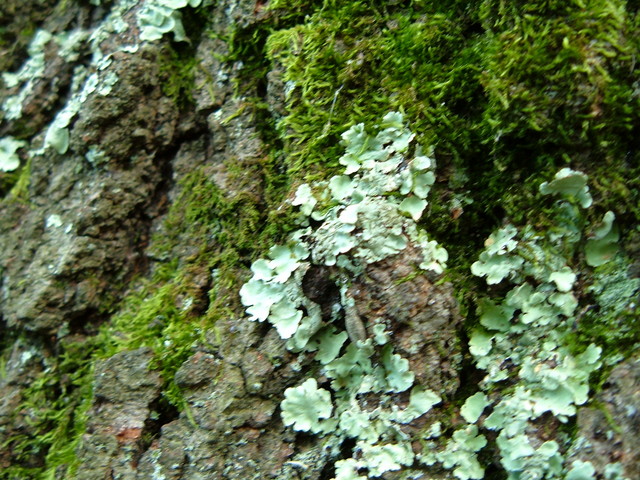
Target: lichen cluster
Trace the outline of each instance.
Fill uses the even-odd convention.
[[[348,289],[368,265],[397,254],[411,244],[422,250],[423,261],[419,267],[424,271],[442,273],[447,257],[447,252],[415,225],[427,204],[426,198],[435,179],[433,173],[434,161],[415,145],[413,133],[405,127],[401,113],[393,112],[384,116],[373,136],[361,123],[342,134],[345,153],[338,161],[345,166],[344,173],[312,187],[307,184],[299,185],[292,203],[300,207],[300,228],[290,235],[288,244],[271,247],[269,258],[256,260],[252,266],[253,276],[239,292],[251,320],[272,322],[290,350],[314,355],[321,365],[321,371],[330,381],[333,397],[312,378],[286,391],[281,405],[283,422],[296,430],[355,439],[358,458],[337,462],[336,478],[343,480],[361,478],[354,471],[365,466],[373,477],[412,464],[415,457],[400,426],[424,414],[441,399],[436,393],[418,386],[413,386],[408,406],[402,409],[394,405],[394,395],[412,388],[415,375],[409,369],[407,360],[394,353],[382,322],[370,327],[375,336],[369,339]],[[340,301],[332,306],[329,318],[323,318],[321,307],[306,297],[303,290],[305,275],[312,266],[325,268],[340,291]],[[367,394],[377,395],[377,404],[365,405],[358,399]],[[315,229],[309,223],[322,222]],[[346,328],[338,327],[341,320]]]
[[[595,478],[593,467],[582,462],[565,465],[562,449],[571,440],[560,435],[545,441],[537,436],[530,423],[549,413],[563,423],[576,414],[576,406],[585,404],[589,397],[589,375],[601,367],[602,348],[592,343],[577,354],[568,347],[567,336],[575,326],[583,308],[574,291],[579,272],[584,270],[578,259],[582,257],[588,265],[600,265],[611,261],[616,252],[616,246],[594,247],[592,242],[598,242],[610,232],[614,215],[610,211],[605,214],[606,223],[597,234],[585,242],[583,231],[588,229],[582,209],[592,206],[586,175],[566,168],[557,173],[553,180],[539,185],[542,195],[559,195],[550,212],[552,223],[547,231],[539,231],[528,225],[519,230],[512,225],[503,226],[488,238],[485,249],[470,269],[475,275],[485,277],[488,284],[515,284],[499,302],[485,297],[479,301],[478,310],[480,325],[470,334],[469,347],[478,367],[487,373],[481,384],[487,406],[491,405],[493,412],[480,423],[485,428],[499,432],[496,443],[501,455],[501,462],[510,479],[526,478]],[[583,258],[580,254],[581,247],[588,251]]]
[[[303,228],[292,233],[286,246],[273,246],[269,259],[260,259],[252,264],[253,278],[239,291],[250,320],[271,322],[291,351],[314,355],[332,391],[319,386],[313,377],[286,391],[281,405],[283,422],[295,430],[356,440],[352,458],[335,461],[336,480],[366,479],[419,462],[427,466],[439,464],[462,480],[484,478],[484,469],[476,456],[488,443],[486,431],[497,431],[495,445],[509,479],[594,479],[595,468],[587,461],[565,462],[564,455],[573,439],[560,433],[545,441],[537,437],[532,423],[546,414],[565,424],[589,398],[589,375],[601,367],[602,348],[592,343],[578,353],[571,351],[567,339],[582,309],[574,290],[580,266],[575,262],[581,257],[590,267],[610,263],[617,251],[613,212],[609,211],[598,228],[589,227],[582,210],[593,206],[586,174],[566,168],[559,171],[553,180],[540,184],[540,195],[559,196],[549,212],[551,223],[547,231],[538,231],[529,225],[519,229],[509,223],[491,234],[470,272],[491,284],[516,285],[498,300],[483,297],[478,300],[479,325],[470,333],[469,348],[477,367],[486,373],[478,392],[467,398],[459,412],[467,424],[457,428],[449,437],[442,435],[440,423],[434,423],[423,438],[423,452],[415,455],[409,438],[398,426],[413,421],[442,401],[436,392],[414,385],[409,405],[403,410],[394,405],[393,396],[412,387],[414,378],[406,360],[395,354],[384,324],[371,325],[372,338],[367,338],[364,326],[355,335],[348,322],[361,322],[347,287],[371,264],[397,254],[410,243],[420,246],[425,259],[420,268],[442,274],[447,253],[413,223],[421,218],[430,186],[434,183],[433,161],[417,146],[413,160],[405,160],[415,135],[402,126],[402,115],[392,112],[384,117],[374,138],[359,124],[342,134],[345,153],[339,160],[346,172],[316,186],[316,195],[307,183],[300,186],[292,203],[300,207]],[[312,265],[328,268],[342,295],[327,319],[322,316],[321,307],[304,295],[303,284],[306,273]],[[378,405],[363,405],[362,395],[378,394]],[[583,231],[591,229],[593,234],[585,240]],[[342,317],[346,332],[337,327]],[[490,406],[491,415],[482,415]]]

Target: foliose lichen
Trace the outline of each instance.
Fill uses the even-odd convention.
[[[444,270],[448,253],[416,225],[426,207],[429,190],[434,181],[434,160],[413,143],[414,135],[404,124],[401,112],[393,112],[384,116],[375,135],[368,133],[363,124],[355,125],[341,136],[346,151],[339,161],[345,168],[344,173],[312,187],[306,184],[299,186],[292,203],[300,207],[299,230],[292,233],[287,244],[271,247],[268,259],[259,259],[252,264],[253,277],[241,288],[240,295],[251,320],[272,322],[290,350],[307,354],[314,353],[333,392],[318,387],[316,380],[309,379],[299,386],[288,389],[281,405],[283,421],[294,429],[355,440],[354,458],[336,462],[336,479],[362,478],[357,471],[366,468],[371,478],[413,464],[415,456],[407,436],[400,427],[425,413],[441,400],[435,392],[413,385],[415,377],[406,359],[395,353],[381,326],[374,330],[373,338],[366,338],[366,330],[357,316],[348,289],[354,279],[363,273],[366,266],[397,254],[411,244],[422,250],[423,261],[419,268],[438,274]],[[324,317],[319,306],[304,295],[302,284],[304,275],[312,266],[320,266],[329,270],[340,291],[340,302],[334,306],[329,318]],[[394,394],[410,390],[409,404],[403,410],[394,404]],[[377,397],[377,402],[362,403],[362,394],[371,394]],[[340,318],[345,320],[346,330],[338,328]]]
[[[45,48],[51,41],[57,45],[57,54],[67,62],[75,62],[84,48],[88,47],[91,53],[91,60],[87,66],[81,65],[74,69],[69,96],[66,102],[47,127],[42,147],[28,151],[28,157],[42,155],[47,148],[53,148],[58,154],[65,154],[69,147],[71,124],[89,95],[96,93],[102,96],[107,96],[118,81],[118,77],[111,67],[113,60],[113,52],[105,53],[100,44],[112,34],[121,34],[130,27],[122,18],[136,4],[135,0],[121,0],[113,5],[110,12],[103,21],[94,28],[88,29],[76,29],[53,34],[44,30],[38,30],[28,48],[29,58],[16,73],[3,73],[3,80],[8,87],[20,87],[17,93],[6,98],[2,105],[6,119],[12,120],[19,119],[22,115],[25,101],[32,92],[37,82],[44,74],[45,66]],[[135,53],[139,45],[121,45],[118,50],[125,53]]]
[[[20,165],[20,159],[16,152],[20,149],[24,147],[28,144],[24,141],[18,140],[9,136],[0,139],[0,171],[6,172],[16,170]]]
[[[478,302],[480,326],[470,336],[469,347],[478,367],[487,373],[480,386],[490,400],[493,412],[480,423],[484,428],[498,432],[496,443],[509,480],[522,479],[593,479],[595,471],[591,463],[575,461],[570,465],[565,464],[563,453],[567,439],[558,438],[543,440],[537,437],[531,423],[547,413],[565,424],[589,398],[589,376],[601,366],[603,349],[592,342],[578,354],[567,346],[567,336],[574,327],[581,312],[580,303],[574,291],[578,273],[586,268],[578,264],[583,247],[585,262],[592,266],[610,261],[617,250],[617,237],[609,236],[615,216],[610,211],[592,238],[584,241],[583,231],[588,230],[582,210],[592,205],[585,173],[563,168],[551,182],[545,182],[539,187],[543,195],[559,195],[563,198],[553,204],[552,217],[556,223],[547,231],[538,232],[528,225],[520,231],[510,224],[493,233],[489,238],[478,262],[473,264],[471,273],[486,278],[487,284],[496,284],[508,279],[514,287],[498,302],[485,297]],[[470,405],[465,404],[462,416],[477,418]]]
[[[182,22],[182,17],[179,10],[188,6],[195,8],[201,4],[203,0],[154,0],[152,1],[147,1],[138,13],[138,24],[141,29],[140,39],[147,41],[155,41],[161,39],[164,34],[172,32],[174,37],[175,41],[188,41]]]
[[[419,246],[423,254],[422,270],[442,273],[447,258],[446,251],[416,226],[426,206],[429,189],[434,182],[433,160],[418,147],[412,147],[413,134],[402,125],[402,115],[393,111],[384,117],[375,136],[368,133],[363,125],[356,125],[342,135],[345,152],[338,162],[345,167],[344,173],[312,187],[306,184],[299,186],[291,203],[300,207],[299,229],[290,235],[288,244],[271,247],[269,258],[253,262],[253,277],[239,292],[251,320],[271,322],[292,352],[313,353],[332,390],[326,390],[313,379],[287,390],[281,406],[284,423],[296,430],[356,439],[352,458],[336,461],[336,479],[365,479],[418,463],[425,465],[439,464],[461,480],[484,478],[484,470],[476,455],[489,443],[483,432],[494,430],[502,466],[510,479],[593,478],[590,463],[565,462],[566,439],[540,440],[533,435],[532,422],[546,414],[565,424],[589,398],[589,375],[601,366],[602,348],[592,343],[578,353],[568,348],[566,338],[579,313],[579,300],[573,290],[579,277],[573,267],[583,247],[590,266],[595,254],[603,249],[612,255],[597,254],[602,264],[615,255],[612,211],[585,241],[583,232],[590,229],[581,210],[592,205],[586,174],[568,169],[561,170],[553,181],[541,184],[542,195],[558,195],[562,198],[553,204],[552,217],[556,224],[541,233],[529,225],[519,229],[509,223],[491,234],[471,272],[491,285],[509,281],[515,286],[501,299],[481,298],[478,303],[479,325],[470,335],[469,348],[478,368],[486,372],[479,391],[467,398],[459,412],[466,423],[447,438],[435,423],[423,439],[425,449],[415,455],[408,436],[398,427],[424,414],[441,401],[437,393],[416,385],[407,361],[395,353],[382,325],[369,339],[362,325],[358,335],[349,330],[349,322],[360,323],[347,287],[371,264],[396,254],[411,244]],[[304,296],[302,282],[311,265],[329,268],[342,296],[329,316],[323,316],[319,305]],[[411,399],[404,411],[393,405],[393,395],[411,389]],[[361,394],[377,394],[379,403],[362,408]],[[345,318],[346,332],[338,328],[339,319]],[[492,414],[482,416],[489,406]]]

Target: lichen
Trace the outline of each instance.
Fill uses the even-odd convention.
[[[414,134],[404,126],[401,113],[393,112],[384,116],[374,136],[367,132],[364,125],[356,125],[342,134],[345,152],[338,162],[345,166],[345,173],[313,187],[304,184],[299,187],[292,202],[300,207],[299,223],[302,228],[290,234],[287,245],[271,247],[268,259],[255,260],[251,268],[254,276],[240,289],[240,296],[250,320],[271,322],[292,351],[314,353],[322,365],[322,371],[331,382],[334,406],[329,391],[318,389],[316,379],[308,379],[300,386],[287,389],[281,406],[283,421],[297,430],[355,439],[354,461],[338,464],[338,478],[353,476],[354,469],[366,468],[372,478],[414,463],[415,456],[399,426],[421,416],[441,400],[436,394],[413,385],[415,377],[408,364],[378,332],[375,345],[353,310],[353,300],[346,291],[353,280],[363,273],[366,266],[397,254],[411,244],[420,248],[424,259],[419,268],[441,274],[447,258],[446,251],[416,226],[415,221],[421,217],[433,176],[434,161],[412,145]],[[304,275],[312,265],[335,268],[334,280],[341,292],[340,303],[334,306],[331,318],[323,318],[320,306],[305,296],[302,285]],[[410,402],[405,409],[389,408],[394,395],[411,389]],[[372,410],[363,407],[357,396],[369,393],[377,395],[379,406]],[[407,198],[417,198],[424,203],[418,208],[408,210],[402,206]],[[336,325],[342,316],[347,331],[338,331]],[[348,336],[350,340],[341,356],[341,349]],[[322,223],[314,229],[310,220]],[[407,158],[411,150],[416,155]]]
[[[270,144],[265,158],[257,168],[271,191],[258,201],[252,193],[230,199],[199,170],[184,181],[184,192],[170,209],[165,234],[152,241],[154,262],[164,265],[124,300],[105,298],[103,314],[109,318],[96,347],[60,351],[68,366],[41,377],[29,394],[41,439],[20,438],[19,444],[47,452],[47,472],[72,461],[74,442],[82,435],[81,414],[72,432],[65,428],[74,408],[90,399],[89,351],[104,357],[135,345],[151,345],[162,360],[166,397],[178,406],[184,401],[171,379],[177,367],[216,319],[238,315],[237,291],[252,258],[266,257],[271,246],[284,243],[294,225],[291,204],[281,204],[291,185],[309,182],[297,199],[304,216],[314,213],[321,219],[334,202],[348,201],[354,188],[349,174],[334,176],[325,187],[317,183],[342,171],[340,134],[348,125],[372,124],[385,112],[405,107],[404,118],[417,134],[413,142],[434,145],[440,167],[437,184],[427,168],[393,195],[404,196],[399,225],[416,220],[440,241],[422,243],[432,261],[425,267],[435,272],[444,262],[441,244],[449,250],[448,274],[454,276],[464,312],[479,291],[467,268],[476,261],[492,282],[491,297],[480,298],[478,324],[470,313],[471,349],[479,360],[498,351],[497,336],[507,336],[517,315],[520,329],[547,331],[556,321],[563,325],[562,351],[551,349],[546,358],[521,355],[529,380],[535,384],[536,401],[551,396],[550,406],[567,415],[584,396],[585,379],[599,361],[614,362],[629,355],[640,342],[637,305],[638,279],[632,276],[634,251],[625,252],[640,215],[637,55],[638,7],[619,1],[573,2],[391,2],[366,5],[359,1],[321,2],[272,0],[268,14],[248,27],[233,27],[227,41],[243,81],[265,88],[267,70],[285,80],[284,104],[280,110],[264,104],[264,98],[245,99]],[[113,34],[124,31],[123,13],[139,2],[100,2],[107,13],[85,43],[71,31],[53,37],[59,46],[78,43],[79,48],[61,48],[72,56],[88,45],[94,58],[74,75],[69,105],[81,98],[82,91],[110,96],[116,79],[98,47]],[[23,68],[13,65],[21,56],[5,56],[13,68],[2,77],[13,89],[2,106],[6,121],[18,119],[31,84],[39,78],[48,34],[36,31],[37,21],[19,35],[33,40]],[[321,369],[330,364],[336,384],[347,383],[369,366],[361,351],[351,348],[346,359],[347,333],[326,327],[310,340]],[[556,170],[569,166],[589,173],[593,206],[585,214],[578,205],[537,195],[541,181],[553,184]],[[433,424],[424,435],[435,453],[450,444],[441,458],[457,468],[473,463],[475,450],[461,446],[475,437],[467,425],[451,440],[449,425]],[[217,274],[209,293],[210,309],[189,317],[175,305],[177,297],[197,298],[187,285],[190,271],[210,268]],[[549,471],[590,472],[583,464],[558,466],[564,445],[552,441],[532,447],[538,471],[548,462]],[[391,442],[387,448],[368,449],[368,458],[382,469],[405,465],[389,457],[408,458],[407,450]],[[313,238],[326,243],[341,232],[339,249],[327,249],[322,258],[350,256],[352,233],[326,229]],[[401,239],[387,235],[379,245],[370,245],[358,259],[373,258],[403,249]],[[189,83],[189,65],[179,66],[166,93],[183,99]],[[505,249],[477,252],[481,243],[498,224],[517,245],[494,238]],[[391,377],[395,390],[406,386],[408,373],[388,346],[385,355],[388,368],[401,374]],[[548,391],[539,384],[538,362],[558,363],[557,368],[539,368],[545,380],[563,378],[573,391]],[[63,406],[56,389],[70,371],[84,377]],[[54,141],[72,126],[74,110],[69,108],[50,132],[59,153],[67,142]],[[482,426],[484,410],[475,418],[481,403],[459,398],[464,420]],[[336,478],[363,478],[356,458],[337,462]],[[29,151],[13,192],[27,201],[31,155]],[[394,343],[380,323],[367,349]],[[373,223],[357,208],[343,205],[342,219]],[[441,400],[435,394],[409,413],[397,412],[407,421]],[[345,416],[344,427],[349,436],[375,435],[366,426],[348,425]],[[22,142],[29,139],[17,120],[7,133]],[[14,478],[35,477],[42,469],[17,473]],[[610,478],[620,478],[619,465],[604,472]],[[495,406],[500,394],[488,389],[485,394]],[[501,272],[491,266],[504,258],[509,262]],[[197,252],[187,261],[180,245]],[[526,438],[504,436],[507,446]],[[438,462],[425,451],[419,462]],[[121,51],[132,55],[139,46],[127,45]],[[593,344],[602,347],[601,359],[595,359]],[[388,382],[384,367],[375,381]],[[585,362],[582,371],[572,363],[577,357]],[[414,386],[411,398],[423,398]],[[423,206],[428,189],[433,200]],[[581,262],[584,253],[594,269]],[[2,32],[2,42],[15,43]],[[327,190],[327,198],[312,196]],[[242,171],[233,180],[242,184]],[[153,319],[166,321],[162,329]]]
[[[520,232],[510,225],[508,235],[503,229],[491,235],[484,253],[485,261],[480,269],[475,263],[472,270],[475,275],[486,276],[488,285],[503,282],[507,277],[502,268],[489,263],[486,259],[501,254],[507,258],[520,258],[508,272],[509,281],[515,285],[499,304],[487,299],[480,300],[478,312],[481,326],[472,333],[468,344],[478,366],[487,373],[480,386],[493,402],[491,414],[481,423],[484,427],[499,432],[496,442],[501,454],[501,462],[510,480],[519,478],[525,473],[533,478],[590,478],[594,471],[590,463],[564,465],[560,440],[548,440],[541,444],[529,429],[531,422],[548,413],[563,423],[576,414],[576,408],[586,403],[589,397],[589,376],[602,366],[602,348],[592,343],[576,353],[570,350],[568,338],[579,314],[579,293],[574,291],[576,276],[569,263],[583,272],[585,268],[574,265],[581,246],[587,248],[592,239],[585,242],[573,226],[581,223],[575,217],[585,215],[571,206],[586,208],[592,204],[585,174],[564,169],[559,173],[553,183],[542,183],[541,194],[559,194],[570,202],[557,201],[554,206],[559,221],[570,219],[569,225],[550,228],[548,232],[536,232],[529,226]],[[612,215],[608,215],[604,226],[597,230],[604,238],[611,229]],[[463,407],[463,416],[477,418],[469,412],[471,396]],[[503,392],[500,386],[509,380],[511,384],[507,392]],[[503,367],[506,357],[512,366],[508,369]],[[601,259],[606,263],[613,260],[612,255]],[[585,262],[590,265],[588,253]]]
[[[156,0],[145,2],[144,6],[138,11],[137,17],[139,26],[141,30],[140,39],[144,41],[156,41],[162,38],[165,33],[172,33],[176,42],[188,41],[182,22],[181,9],[189,6],[193,8],[197,7],[201,4],[202,0]]]
[[[0,140],[0,171],[6,172],[16,170],[20,165],[20,159],[16,152],[21,148],[26,147],[26,142],[14,139],[13,137],[5,137]]]

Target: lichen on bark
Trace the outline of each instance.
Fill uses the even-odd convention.
[[[603,347],[604,366],[591,377],[597,400],[578,412],[577,428],[562,433],[588,438],[596,455],[570,449],[567,459],[592,462],[599,472],[616,460],[630,479],[638,462],[632,430],[611,428],[606,419],[626,425],[625,408],[635,405],[624,379],[638,370],[634,354],[640,341],[637,306],[640,200],[638,47],[640,23],[637,4],[620,0],[480,2],[414,0],[407,2],[217,0],[180,11],[189,43],[140,43],[137,15],[144,2],[119,0],[82,2],[33,0],[0,5],[0,71],[15,75],[30,58],[29,45],[39,29],[52,35],[42,48],[43,69],[28,80],[2,75],[0,134],[26,143],[16,151],[21,166],[13,172],[0,172],[1,359],[0,364],[0,478],[100,478],[109,474],[126,478],[332,478],[335,460],[349,453],[285,430],[277,410],[285,390],[310,376],[315,364],[287,351],[276,333],[245,321],[237,292],[250,275],[249,266],[297,228],[291,201],[299,184],[326,180],[339,171],[340,133],[359,122],[372,125],[388,111],[402,110],[420,144],[434,145],[438,179],[420,225],[449,251],[448,286],[404,271],[412,259],[400,255],[370,269],[353,288],[362,316],[398,317],[395,345],[408,355],[418,379],[437,386],[445,398],[440,424],[447,435],[455,430],[460,408],[481,379],[466,353],[447,362],[451,349],[465,351],[468,337],[478,324],[475,301],[478,295],[505,296],[504,286],[482,287],[469,271],[490,233],[506,223],[546,231],[556,223],[551,199],[538,194],[538,187],[564,166],[587,173],[594,205],[583,221],[595,226],[608,210],[615,213],[619,249],[613,263],[580,269],[575,289],[583,305],[567,341],[575,353],[593,342]],[[107,367],[126,372],[127,381],[140,381],[136,402],[103,396]],[[50,126],[62,111],[76,112],[62,119],[70,140],[64,154],[42,146]],[[488,452],[479,456],[489,475],[501,476],[497,458]],[[603,444],[593,432],[610,427],[616,444]],[[92,85],[78,110],[63,109]],[[444,306],[432,315],[424,312],[433,298]],[[425,473],[408,468],[394,479]],[[88,454],[108,445],[109,456]],[[404,309],[397,296],[415,298]],[[433,478],[451,478],[450,472],[432,472]],[[425,444],[414,443],[415,452],[425,454]],[[543,435],[559,428],[548,422]]]

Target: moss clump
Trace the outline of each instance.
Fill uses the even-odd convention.
[[[78,463],[75,453],[86,423],[86,413],[90,406],[92,386],[91,385],[93,364],[91,359],[96,345],[96,339],[82,339],[71,336],[58,343],[56,355],[48,357],[45,361],[46,369],[39,374],[22,393],[23,401],[16,413],[26,415],[29,428],[27,432],[12,436],[3,447],[12,453],[15,463],[0,472],[0,479],[53,478],[55,472],[64,470],[69,477],[73,476]]]
[[[478,77],[480,70],[478,51],[466,38],[474,28],[474,20],[468,12],[460,11],[443,13],[436,7],[415,7],[408,9],[383,5],[372,8],[359,2],[325,2],[324,6],[308,17],[304,24],[276,32],[267,40],[267,54],[276,67],[283,70],[282,79],[288,84],[287,114],[280,122],[281,135],[287,140],[289,157],[288,164],[293,173],[303,171],[323,175],[326,168],[335,170],[339,153],[338,138],[345,127],[360,122],[371,124],[389,110],[404,110],[408,120],[423,137],[419,140],[425,144],[447,144],[447,154],[456,155],[476,144],[471,126],[467,121],[469,115],[483,100],[476,95],[482,93]],[[444,131],[455,131],[459,140],[453,144]],[[271,8],[278,9],[281,3],[277,2]]]
[[[450,247],[453,269],[467,269],[469,255],[505,215],[524,224],[533,204],[534,187],[568,161],[584,165],[594,159],[616,163],[622,155],[637,156],[633,132],[639,123],[636,105],[639,100],[633,60],[638,51],[638,41],[633,34],[638,22],[637,13],[620,1],[566,2],[531,1],[512,4],[490,0],[478,3],[417,1],[406,3],[375,2],[365,5],[357,1],[338,2],[328,1],[270,2],[271,17],[252,31],[236,36],[235,51],[249,59],[246,69],[264,82],[264,55],[271,61],[270,69],[285,85],[284,111],[276,115],[278,135],[284,144],[285,163],[290,175],[310,181],[327,178],[338,170],[339,135],[346,126],[362,122],[370,124],[388,110],[401,110],[419,135],[418,141],[435,146],[440,170],[440,202],[433,202],[426,227]],[[609,168],[602,177],[605,181],[621,170]],[[264,32],[272,29],[261,54]],[[608,194],[620,202],[620,194]]]
[[[193,97],[192,92],[194,81],[195,70],[197,67],[197,61],[193,55],[192,49],[176,46],[175,48],[165,47],[158,58],[160,71],[165,77],[162,87],[163,93],[172,99],[179,107],[184,109],[193,105]]]
[[[489,39],[487,46],[488,56],[482,76],[482,82],[489,100],[488,108],[484,114],[487,133],[508,143],[517,141],[537,148],[560,148],[564,154],[573,156],[589,147],[591,155],[618,148],[620,140],[626,140],[631,131],[638,128],[636,112],[640,97],[633,83],[638,74],[633,72],[638,45],[634,33],[634,17],[625,11],[626,2],[611,0],[595,0],[586,2],[560,2],[534,1],[523,4],[485,1],[480,14]]]
[[[280,180],[271,171],[272,163],[268,157],[252,165],[236,166],[231,159],[228,166],[228,182],[237,188],[236,193],[224,194],[211,178],[212,173],[204,169],[197,169],[187,175],[180,183],[179,193],[166,216],[163,231],[154,237],[151,248],[152,254],[161,262],[150,280],[143,281],[137,291],[131,293],[120,305],[119,311],[102,330],[99,357],[109,357],[117,352],[147,346],[154,350],[156,361],[155,367],[161,371],[164,382],[163,395],[166,401],[180,409],[184,406],[182,395],[173,380],[176,371],[193,352],[195,345],[207,343],[205,333],[215,328],[216,321],[226,315],[234,315],[240,308],[237,296],[238,285],[245,275],[246,268],[253,256],[265,253],[272,238],[280,238],[287,233],[287,225],[293,225],[286,212],[277,212],[275,206],[283,201],[278,193]],[[265,189],[256,189],[252,184],[265,184]]]

